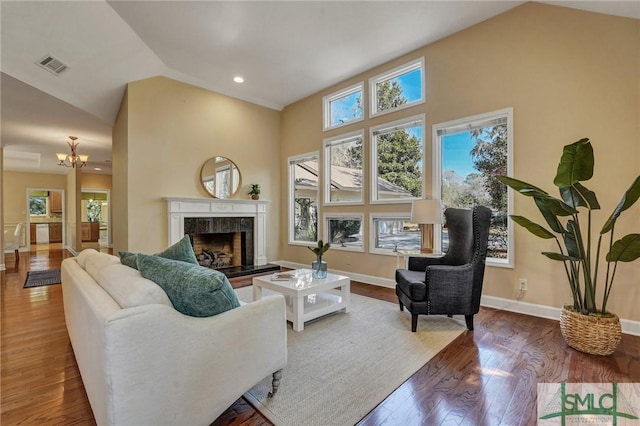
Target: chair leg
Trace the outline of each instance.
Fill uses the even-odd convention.
[[[465,319],[468,330],[472,331],[474,330],[473,323],[473,315],[465,315]]]
[[[412,332],[416,332],[417,328],[417,324],[418,316],[417,314],[412,314],[412,322],[411,326],[412,328]]]
[[[15,270],[17,271],[19,268],[19,251],[17,248],[15,251]]]
[[[404,307],[403,303],[399,300],[399,303],[400,311],[404,311]]]

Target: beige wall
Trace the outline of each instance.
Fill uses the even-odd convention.
[[[27,189],[49,189],[66,190],[66,176],[62,174],[21,172],[4,170],[2,174],[3,192],[3,211],[2,220],[4,228],[9,233],[13,233],[16,225],[21,222],[27,224],[28,211],[27,196]],[[25,246],[29,236],[29,229],[25,229]]]
[[[262,191],[261,200],[276,200],[267,206],[267,259],[274,260],[278,257],[280,203],[280,152],[279,148],[280,126],[280,112],[161,77],[157,77],[129,84],[125,101],[114,130],[113,161],[114,168],[113,192],[121,197],[126,193],[126,205],[118,197],[118,207],[114,213],[114,252],[126,249],[133,251],[154,252],[163,250],[168,244],[166,202],[162,197],[209,197],[200,183],[200,169],[206,160],[215,156],[224,156],[234,161],[240,170],[242,186],[234,198],[248,199],[247,193],[251,183],[260,183]],[[127,235],[124,239],[115,233],[122,232],[119,209],[127,205]]]
[[[115,123],[112,132],[112,185],[111,204],[118,207],[111,210],[111,236],[113,248],[118,247],[122,250],[128,248],[128,219],[129,215],[128,194],[128,158],[127,154],[128,148],[128,90],[124,97]],[[117,253],[116,249],[113,253]]]
[[[324,138],[418,114],[426,114],[426,163],[431,162],[431,128],[434,124],[509,107],[514,108],[514,176],[556,193],[552,184],[562,147],[586,136],[593,141],[596,158],[595,178],[587,186],[598,194],[603,211],[593,214],[598,230],[640,169],[640,54],[640,21],[528,2],[522,6],[357,76],[287,107],[282,113],[281,176],[280,186],[286,189],[286,157],[316,150],[321,151]],[[331,131],[322,132],[322,96],[358,82],[368,78],[421,56],[425,57],[427,100],[424,104]],[[529,281],[525,302],[559,307],[570,300],[570,294],[561,264],[544,259],[539,252],[554,249],[553,243],[537,239],[519,228],[515,235],[515,269],[487,267],[484,295],[514,299],[518,277]],[[609,308],[625,319],[640,320],[638,289],[640,262],[619,265]],[[343,252],[330,250],[325,256],[331,268],[390,279],[394,276],[396,257],[354,253],[348,266]],[[283,235],[280,257],[292,262],[310,263],[313,259],[304,247],[287,245],[287,215],[283,213],[280,224]],[[640,230],[640,204],[622,215],[616,228],[617,237]],[[540,215],[529,199],[515,197],[515,213],[538,220]],[[372,206],[364,205],[365,213],[384,211],[410,211],[410,205]],[[354,208],[325,207],[319,212],[353,211]],[[280,201],[280,209],[287,213],[287,198],[284,194]],[[430,169],[425,182],[427,190],[431,188]],[[368,131],[365,131],[365,151],[368,156]]]

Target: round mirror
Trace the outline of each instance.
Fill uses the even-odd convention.
[[[234,195],[240,187],[241,182],[241,178],[239,170],[234,162],[225,157],[213,157],[205,162],[201,169],[201,181],[206,191],[214,197],[223,199],[228,198]]]

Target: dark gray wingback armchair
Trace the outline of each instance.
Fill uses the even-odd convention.
[[[412,316],[412,332],[416,331],[418,314],[464,315],[468,329],[473,331],[473,317],[479,310],[482,289],[491,213],[490,209],[477,205],[473,210],[447,208],[444,214],[449,237],[449,247],[447,253],[440,257],[410,257],[408,261],[408,269],[396,269],[396,290],[401,312],[405,306]]]

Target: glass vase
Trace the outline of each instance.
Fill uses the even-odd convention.
[[[312,263],[312,277],[315,279],[326,279],[327,277],[327,263],[320,258],[313,262]]]

